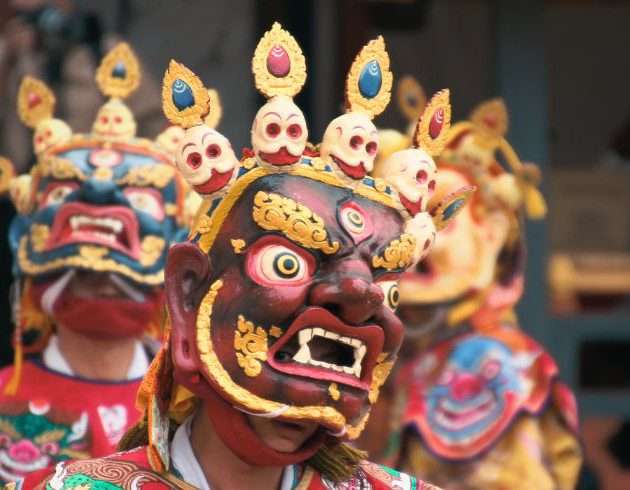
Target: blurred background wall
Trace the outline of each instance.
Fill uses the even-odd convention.
[[[529,225],[528,289],[520,310],[523,327],[549,348],[559,361],[564,378],[576,389],[584,419],[584,434],[592,471],[583,478],[582,488],[630,488],[626,467],[630,466],[629,425],[622,423],[630,414],[630,324],[628,314],[630,283],[630,98],[627,91],[630,84],[630,1],[605,0],[110,0],[0,0],[0,153],[11,157],[24,172],[33,162],[29,133],[15,116],[15,96],[20,78],[29,73],[45,79],[58,94],[58,114],[68,120],[77,132],[88,130],[101,99],[92,77],[99,58],[117,39],[130,42],[144,65],[143,87],[129,100],[138,118],[140,135],[155,136],[165,125],[159,101],[161,77],[171,57],[182,61],[220,92],[225,113],[220,128],[237,150],[248,145],[251,121],[262,100],[253,87],[249,61],[258,38],[277,19],[297,37],[307,57],[309,78],[298,100],[309,120],[311,140],[318,142],[328,121],[341,112],[344,77],[354,56],[365,42],[381,33],[386,40],[395,75],[412,74],[420,80],[429,94],[448,86],[451,90],[454,119],[464,118],[484,98],[504,96],[511,112],[510,139],[523,160],[537,162],[543,171],[544,190],[551,207],[546,223]],[[9,338],[11,330],[9,309],[10,255],[5,241],[0,239],[0,362],[10,362]],[[402,129],[406,123],[393,103],[376,124]],[[3,237],[14,211],[6,199],[0,200],[0,233]]]

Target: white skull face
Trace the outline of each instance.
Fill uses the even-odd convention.
[[[414,254],[414,261],[411,267],[413,267],[428,255],[435,241],[437,232],[431,215],[427,212],[420,212],[413,217],[412,219],[407,221],[405,225],[405,232],[411,234],[416,239],[416,248]]]
[[[239,164],[229,141],[221,134],[205,125],[199,125],[187,129],[182,139],[176,158],[177,167],[190,185],[199,193],[203,195],[211,195],[223,189],[227,186]]]
[[[253,150],[260,161],[276,166],[289,165],[299,161],[305,148],[308,136],[308,132],[304,115],[291,98],[284,96],[275,96],[259,109],[253,123],[251,133],[251,139]]]
[[[134,137],[136,133],[136,123],[132,113],[126,105],[118,100],[111,100],[102,106],[98,112],[92,128],[93,133],[106,141],[119,141],[129,139]]]
[[[412,216],[426,210],[427,202],[435,189],[437,174],[437,168],[432,158],[424,150],[414,148],[393,153],[385,162],[383,179],[399,193],[401,202]]]
[[[378,134],[376,128],[368,116],[362,113],[348,113],[334,119],[328,126],[324,134],[321,146],[321,157],[325,160],[332,163],[349,178],[357,180],[361,179],[372,171],[378,148]]]
[[[72,131],[68,125],[62,120],[52,118],[44,120],[38,124],[33,137],[33,147],[36,155],[40,155],[51,148],[55,146],[63,144],[70,140],[72,135]]]
[[[156,139],[157,144],[159,145],[167,151],[173,155],[180,145],[185,133],[184,129],[178,126],[168,126],[162,133],[160,133]]]

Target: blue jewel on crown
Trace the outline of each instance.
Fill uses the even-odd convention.
[[[380,66],[377,60],[370,60],[363,68],[359,77],[358,85],[361,95],[367,99],[372,99],[378,95],[382,85],[382,74]]]
[[[195,102],[193,92],[190,86],[184,81],[180,79],[176,79],[172,86],[172,100],[174,104],[180,111],[190,107],[194,106]]]

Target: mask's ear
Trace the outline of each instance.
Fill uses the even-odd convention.
[[[200,304],[209,284],[210,266],[208,257],[193,243],[182,243],[174,246],[169,250],[165,271],[165,285],[166,300],[172,326],[171,337],[171,347],[174,362],[177,366],[180,373],[191,374],[197,373],[195,340],[197,312]]]
[[[431,208],[429,212],[432,216],[435,227],[438,232],[448,226],[448,225],[457,215],[469,201],[476,190],[476,187],[472,186],[465,186],[449,194]]]

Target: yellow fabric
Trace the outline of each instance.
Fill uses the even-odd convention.
[[[574,435],[565,428],[554,409],[549,409],[539,418],[527,415],[520,418],[498,444],[482,458],[468,463],[448,463],[438,460],[424,449],[415,434],[409,434],[405,443],[404,453],[400,466],[401,470],[450,490],[567,490],[575,488],[582,457],[580,446]]]
[[[183,386],[177,385],[173,387],[173,392],[168,410],[169,418],[173,419],[180,425],[192,411],[194,409],[197,398],[193,393]]]

